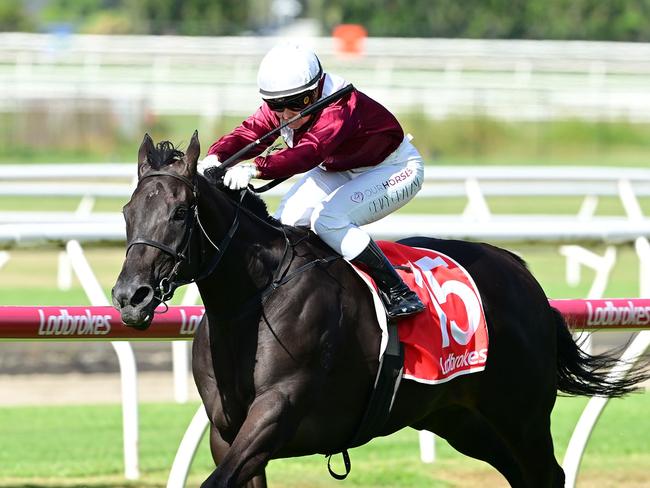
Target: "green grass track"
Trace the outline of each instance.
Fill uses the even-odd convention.
[[[146,404],[140,405],[140,457],[141,481],[125,482],[122,475],[121,409],[119,405],[107,405],[0,408],[1,447],[0,452],[0,487],[155,487],[164,487],[179,439],[198,405]],[[389,437],[377,439],[365,446],[351,451],[353,468],[349,478],[343,484],[328,477],[324,457],[318,456],[272,461],[267,469],[271,487],[295,488],[302,487],[379,487],[412,488],[488,486],[507,486],[501,477],[485,464],[462,456],[438,438],[436,445],[437,462],[427,465],[420,462],[417,433],[409,428]],[[650,473],[646,470],[650,462],[650,422],[646,419],[650,408],[650,392],[610,402],[595,430],[588,446],[581,470],[579,487],[633,487],[650,486]],[[587,399],[560,398],[553,414],[553,431],[558,459],[562,459],[571,431]],[[188,486],[197,486],[213,468],[205,437],[193,465]],[[333,464],[340,470],[340,459]]]

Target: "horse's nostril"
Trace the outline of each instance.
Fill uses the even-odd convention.
[[[153,289],[149,286],[141,286],[135,291],[129,303],[133,306],[137,306],[144,303],[148,303],[153,296]]]
[[[120,309],[126,306],[129,302],[129,294],[122,288],[114,287],[111,293],[112,295],[112,300],[114,307]]]

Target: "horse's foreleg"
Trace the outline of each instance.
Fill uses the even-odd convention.
[[[273,454],[287,441],[294,432],[296,423],[288,420],[289,402],[285,395],[275,390],[271,390],[258,397],[251,405],[247,417],[232,444],[219,464],[216,470],[203,484],[203,488],[223,488],[238,487],[260,474]]]
[[[210,432],[210,446],[212,455],[216,465],[219,466],[226,455],[230,447],[223,439],[215,427],[211,425]],[[267,488],[266,477],[263,469],[259,474],[255,475],[252,479],[243,486],[243,488]]]

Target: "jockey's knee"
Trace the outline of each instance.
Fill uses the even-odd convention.
[[[356,256],[367,246],[370,239],[367,233],[351,222],[349,218],[344,214],[329,213],[321,208],[314,212],[311,222],[311,229],[315,233],[329,246],[338,253],[347,259],[352,259]]]
[[[312,208],[302,208],[295,206],[286,206],[277,210],[274,217],[285,225],[297,226],[310,227],[313,210]]]
[[[328,235],[340,233],[350,225],[349,219],[345,216],[338,214],[327,212],[322,206],[317,207],[311,216],[310,228],[313,232],[325,240],[326,240]]]

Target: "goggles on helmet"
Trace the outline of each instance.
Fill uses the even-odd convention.
[[[295,112],[299,112],[303,110],[313,102],[316,96],[317,90],[310,90],[286,97],[265,99],[264,100],[272,111],[277,112],[282,112],[286,109]]]

